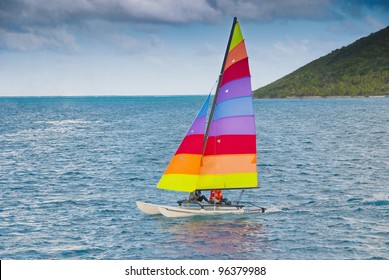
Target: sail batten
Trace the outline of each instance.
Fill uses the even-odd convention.
[[[226,189],[241,189],[257,187],[256,144],[256,134],[250,72],[247,51],[239,22],[234,18],[218,82],[207,125],[205,119],[209,96],[195,119],[168,166],[157,187],[171,190],[191,192],[195,190]]]

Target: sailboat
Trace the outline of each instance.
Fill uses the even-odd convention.
[[[207,122],[207,112],[211,98],[209,94],[199,112],[192,123],[158,183],[156,188],[190,193],[192,198],[194,192],[200,190],[241,190],[242,194],[245,189],[257,188],[258,184],[256,160],[256,132],[250,72],[246,48],[239,22],[235,16],[232,26],[209,117]],[[185,202],[181,202],[176,206],[159,205],[137,201],[137,206],[142,212],[153,215],[160,214],[169,217],[184,217],[197,215],[238,214],[264,212],[266,208],[258,207],[248,208],[240,204],[240,197],[237,202],[227,204],[223,203],[219,204],[194,202],[189,199]]]

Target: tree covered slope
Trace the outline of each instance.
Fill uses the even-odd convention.
[[[278,80],[264,87],[258,89],[254,91],[254,96],[258,98],[308,97],[309,96],[370,96],[389,95],[389,26],[366,37],[362,38],[347,46],[336,50],[306,65]]]

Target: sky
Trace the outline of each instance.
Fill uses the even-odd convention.
[[[216,82],[221,66],[233,18],[237,15],[246,42],[252,78],[252,88],[256,89],[272,82],[316,59],[381,29],[389,25],[389,0],[226,0],[25,0],[0,0],[0,96],[43,96],[118,95],[178,95],[207,94]]]

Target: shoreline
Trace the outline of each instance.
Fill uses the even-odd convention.
[[[370,96],[295,96],[277,97],[254,97],[254,99],[317,99],[324,98],[322,99],[329,98],[389,98],[389,95],[372,95]]]
[[[75,98],[73,99],[82,98],[109,98],[114,97],[121,98],[154,97],[158,98],[162,97],[166,98],[173,97],[186,97],[207,96],[202,94],[195,94],[187,95],[181,94],[183,95],[14,95],[16,96],[8,95],[3,95],[5,96],[0,95],[0,99],[15,98],[38,98],[36,99],[43,98]],[[253,96],[254,99],[309,99],[332,98],[389,98],[389,95],[372,95],[368,96],[297,96],[275,97],[257,97]]]

